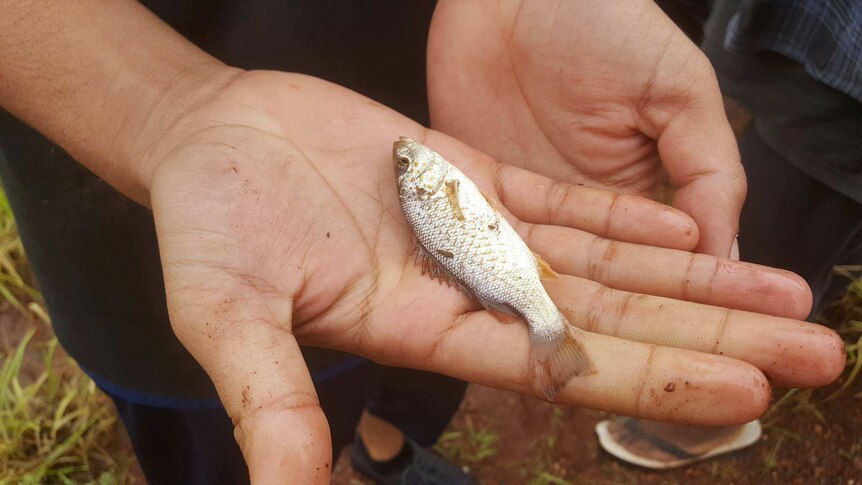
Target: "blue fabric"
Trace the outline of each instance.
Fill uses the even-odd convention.
[[[81,368],[95,383],[100,388],[106,393],[117,399],[121,399],[127,402],[151,407],[180,410],[214,410],[223,408],[221,402],[217,399],[212,399],[202,398],[198,399],[186,398],[179,398],[158,394],[141,392],[128,388],[105,379],[90,370]]]
[[[236,485],[249,482],[242,456],[233,435],[233,423],[225,411],[215,400],[216,407],[191,409],[189,405],[206,405],[205,400],[166,400],[162,397],[129,392],[95,377],[97,384],[113,398],[130,438],[148,483],[155,485]],[[457,410],[466,388],[466,383],[440,375],[414,370],[382,366],[358,357],[348,357],[315,374],[318,398],[329,425],[334,458],[353,440],[355,430],[364,409],[395,425],[414,441],[425,447],[435,443]],[[157,405],[141,404],[146,399]]]
[[[779,53],[801,64],[810,76],[862,102],[862,3],[858,0],[743,0],[737,13],[730,22],[724,44],[727,49],[734,51],[764,50]]]
[[[130,403],[158,408],[181,410],[215,410],[223,407],[219,399],[202,399],[180,398],[160,394],[139,392],[110,381],[87,369],[82,369],[102,390],[114,397]],[[312,380],[316,386],[370,361],[356,355],[337,362],[317,372],[312,373]]]
[[[170,409],[148,406],[126,401],[109,393],[113,399],[119,415],[123,422],[147,483],[151,485],[243,485],[249,483],[248,472],[240,450],[234,437],[234,427],[224,408],[208,409]]]

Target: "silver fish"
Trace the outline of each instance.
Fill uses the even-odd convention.
[[[493,206],[490,200],[466,176],[437,153],[409,138],[401,137],[393,145],[393,159],[401,208],[418,241],[418,259],[433,278],[438,277],[476,299],[488,310],[515,315],[527,323],[530,333],[532,371],[542,395],[551,402],[559,389],[574,376],[593,373],[593,365],[578,337],[580,330],[569,324],[544,289],[540,279],[558,277],[548,264],[532,252],[516,232]]]

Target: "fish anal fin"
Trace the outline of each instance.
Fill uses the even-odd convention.
[[[564,330],[551,339],[537,335],[531,330],[531,364],[537,385],[542,395],[547,401],[552,402],[560,388],[564,387],[569,380],[576,376],[585,376],[597,372],[578,334],[584,332],[565,322]]]
[[[555,271],[551,267],[539,254],[533,252],[539,274],[542,280],[552,280],[559,279],[560,275]]]
[[[459,190],[460,182],[456,179],[454,180],[449,180],[445,182],[445,189],[447,198],[455,216],[460,222],[465,220],[460,204],[459,197]]]

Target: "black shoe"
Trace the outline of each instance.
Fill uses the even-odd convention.
[[[403,448],[395,457],[385,462],[378,462],[372,459],[358,434],[355,438],[351,458],[353,468],[379,485],[475,485],[476,481],[458,467],[427,449],[420,446],[405,436],[405,442]]]

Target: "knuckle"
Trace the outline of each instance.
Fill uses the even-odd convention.
[[[587,274],[590,280],[597,281],[603,281],[606,275],[607,265],[606,256],[612,248],[612,241],[596,236],[587,245],[588,263],[588,269]]]

